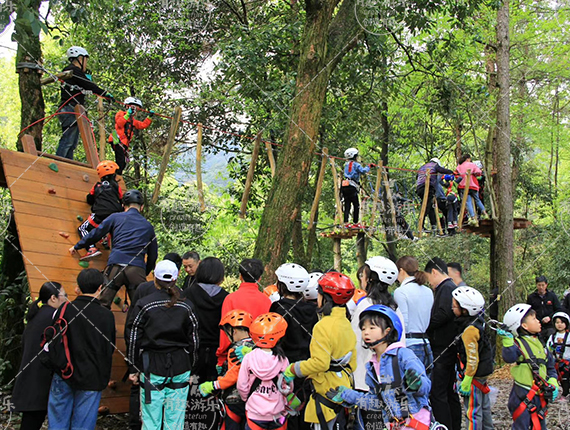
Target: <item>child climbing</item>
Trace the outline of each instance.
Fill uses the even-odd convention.
[[[489,217],[483,204],[479,197],[479,192],[480,186],[477,177],[483,174],[482,170],[477,165],[471,161],[471,155],[467,153],[462,156],[459,160],[459,164],[456,169],[458,174],[461,175],[461,181],[458,186],[461,197],[467,182],[467,173],[470,169],[471,174],[468,194],[466,204],[469,216],[468,224],[476,227],[479,225],[477,217],[476,211],[473,205],[473,199],[475,204],[482,214],[482,219],[488,219]]]
[[[457,342],[459,359],[459,394],[463,396],[463,402],[469,429],[477,429],[490,430],[494,429],[491,413],[491,405],[489,395],[490,389],[487,383],[487,378],[493,371],[494,356],[489,339],[485,331],[485,323],[483,313],[485,306],[485,300],[482,294],[473,288],[462,286],[455,289],[452,293],[452,309],[455,316],[455,321],[461,333],[461,342]]]
[[[432,157],[429,162],[420,167],[418,171],[416,185],[416,193],[420,199],[420,201],[423,201],[426,184],[427,173],[430,173],[428,193],[427,209],[426,211],[430,221],[432,231],[435,232],[436,226],[436,218],[434,198],[438,186],[438,174],[453,174],[453,171],[442,167],[438,158]],[[422,220],[422,226],[424,221]]]
[[[348,148],[344,153],[345,158],[348,160],[345,164],[344,169],[344,179],[341,184],[341,193],[344,204],[344,223],[346,227],[351,228],[364,228],[359,222],[359,209],[360,207],[358,195],[360,187],[360,176],[369,172],[373,164],[363,167],[359,164],[357,160],[359,153],[358,149],[354,148]],[[351,206],[353,209],[353,224],[348,224]]]
[[[138,110],[143,110],[143,105],[142,101],[134,97],[127,97],[124,102],[126,111],[120,110],[115,116],[115,130],[109,137],[108,141],[112,146],[115,153],[115,159],[119,169],[117,173],[121,176],[129,161],[129,148],[135,129],[139,130],[148,128],[152,122],[152,118],[154,115],[154,111],[149,111],[147,117],[142,121],[136,120],[135,117]]]
[[[558,389],[557,376],[553,357],[538,339],[541,329],[540,321],[536,317],[536,312],[527,304],[516,304],[505,313],[503,323],[505,327],[497,330],[497,334],[501,337],[503,343],[502,356],[506,363],[516,363],[510,370],[514,380],[513,387],[508,400],[508,407],[513,419],[512,430],[518,430],[532,430],[546,429],[545,419],[549,402],[554,401],[558,395]]]
[[[250,326],[250,334],[256,346],[254,350],[244,356],[237,381],[237,387],[242,399],[246,404],[246,430],[285,430],[287,426],[287,395],[291,394],[292,384],[284,381],[280,376],[289,364],[282,349],[279,344],[287,329],[287,323],[281,315],[274,313],[266,313],[258,316]]]
[[[91,74],[87,67],[89,55],[86,49],[78,46],[72,46],[67,51],[67,57],[70,64],[62,70],[65,72],[70,70],[72,74],[71,78],[66,79],[61,88],[61,100],[58,112],[63,113],[58,116],[62,129],[62,134],[57,148],[56,155],[70,159],[73,159],[73,154],[78,142],[79,136],[79,132],[76,115],[74,110],[76,105],[85,103],[85,96],[86,92],[92,93],[114,100],[113,96],[105,90],[101,88],[92,81]]]
[[[243,429],[246,417],[245,410],[245,403],[241,398],[236,386],[241,365],[240,359],[235,352],[237,348],[242,348],[250,352],[255,345],[250,336],[249,330],[253,320],[252,316],[248,312],[238,309],[234,309],[223,316],[220,322],[220,327],[226,334],[231,343],[230,349],[228,351],[228,370],[224,375],[219,377],[214,381],[208,381],[199,385],[199,390],[203,397],[210,395],[216,390],[224,390],[222,396],[226,411],[224,423],[224,430],[238,430]]]
[[[286,381],[293,381],[296,377],[301,378],[305,377],[311,379],[314,387],[314,391],[306,407],[305,416],[305,421],[313,424],[313,430],[343,430],[347,422],[347,417],[345,409],[339,402],[334,402],[326,398],[327,391],[340,385],[351,386],[351,374],[356,365],[356,338],[346,315],[346,304],[353,296],[355,289],[353,282],[347,276],[337,272],[328,272],[318,279],[318,300],[319,311],[322,315],[320,321],[314,326],[310,346],[310,356],[307,360],[299,361],[290,365],[284,373]]]
[[[365,428],[412,428],[420,430],[429,430],[431,422],[431,413],[429,407],[429,396],[431,381],[427,376],[423,365],[413,352],[406,347],[402,341],[403,328],[399,317],[392,309],[384,305],[372,305],[360,314],[359,322],[363,341],[375,353],[371,361],[366,364],[366,382],[369,387],[369,392],[360,392],[341,385],[328,390],[327,397],[333,402],[348,405],[358,405],[362,410],[376,411],[376,422],[370,422]]]
[[[93,186],[86,198],[87,203],[91,205],[91,214],[86,221],[82,223],[78,230],[81,240],[92,230],[98,227],[101,222],[113,213],[123,212],[123,207],[122,203],[123,193],[119,185],[116,180],[117,164],[112,161],[106,160],[99,163],[96,170],[100,180]],[[79,260],[88,260],[101,254],[94,244],[89,246],[86,254]]]
[[[556,312],[552,317],[556,331],[555,333],[551,335],[547,342],[547,348],[549,348],[555,359],[555,365],[558,375],[558,380],[562,388],[562,397],[568,397],[570,385],[570,337],[569,339],[570,318],[566,312]]]

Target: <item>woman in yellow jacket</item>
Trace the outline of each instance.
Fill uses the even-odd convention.
[[[346,304],[354,294],[355,286],[347,276],[337,272],[327,272],[318,281],[318,301],[319,311],[323,316],[313,329],[309,359],[291,364],[284,372],[286,381],[291,381],[296,377],[302,378],[306,377],[312,380],[314,390],[305,412],[305,421],[316,424],[313,428],[323,430],[343,430],[346,426],[346,414],[343,406],[328,399],[325,395],[328,390],[343,384],[352,385],[352,373],[356,365],[356,337],[346,316]]]

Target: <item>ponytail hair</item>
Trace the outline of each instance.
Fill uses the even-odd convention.
[[[398,307],[392,295],[388,290],[389,289],[389,285],[381,281],[377,273],[371,270],[366,289],[367,297],[375,304],[379,304],[386,305],[394,310]]]
[[[46,305],[51,297],[54,296],[58,297],[62,288],[61,284],[57,282],[51,282],[51,281],[43,284],[40,289],[38,299],[32,302],[28,307],[27,320],[29,322],[37,315],[41,306]]]
[[[410,276],[414,277],[416,282],[420,285],[425,285],[427,282],[427,273],[419,270],[419,264],[416,258],[412,256],[403,256],[396,261],[396,265],[398,270],[402,269]]]
[[[168,308],[173,307],[180,299],[180,290],[176,286],[176,281],[172,281],[170,282],[159,280],[155,278],[155,285],[157,289],[165,290],[170,297],[170,302],[165,306]]]

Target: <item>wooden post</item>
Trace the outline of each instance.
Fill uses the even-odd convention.
[[[356,254],[358,267],[360,267],[364,265],[366,261],[367,257],[366,253],[366,237],[364,232],[358,232],[357,236],[357,240],[356,247],[357,252]]]
[[[248,200],[255,171],[256,162],[259,154],[261,139],[261,132],[256,137],[253,150],[248,173],[247,176],[244,191],[242,198],[240,210],[240,218],[245,218]]]
[[[460,211],[458,223],[458,231],[461,231],[465,212],[466,206],[467,197],[469,192],[469,188],[471,180],[471,169],[470,169],[468,170],[467,171],[467,175],[466,182],[462,198],[461,208]]]
[[[340,193],[340,186],[338,176],[335,165],[334,158],[329,158],[333,175],[333,181],[336,206],[335,221],[337,225],[342,225],[343,215],[343,209],[341,204]],[[340,251],[340,238],[339,240],[339,253]]]
[[[323,152],[319,174],[316,184],[315,194],[309,218],[308,230],[315,228],[314,224],[319,203],[322,190],[323,183],[328,159],[328,148],[323,148]]]
[[[58,80],[66,80],[72,77],[73,75],[73,71],[71,70],[67,70],[69,71],[61,72],[57,73],[52,76],[47,77],[40,80],[40,84],[43,85],[49,84],[51,83],[58,82]]]
[[[83,106],[79,104],[77,104],[74,109],[78,126],[85,150],[86,159],[88,164],[95,168],[99,164],[99,159],[92,129],[91,128],[91,124],[88,119],[87,114]]]
[[[424,192],[418,225],[418,237],[421,238],[422,236],[424,220],[426,210],[428,202],[429,189],[430,183],[430,171],[426,171],[426,176]]]
[[[23,148],[23,152],[38,156],[38,153],[33,136],[32,136],[28,134],[24,134],[21,138],[22,146]]]
[[[396,210],[394,204],[387,174],[386,170],[382,166],[381,170],[385,188],[386,192],[386,196],[389,203],[394,230],[394,234],[396,238],[397,231]]]
[[[334,264],[334,268],[337,272],[341,272],[342,265],[341,246],[341,239],[337,237],[336,237],[334,238],[333,239],[333,250]]]
[[[178,105],[174,111],[174,116],[172,120],[170,129],[160,167],[151,201],[154,205],[158,200],[161,186],[164,176],[166,170],[170,160],[170,156],[174,143],[178,129],[179,123],[181,118],[182,110]]]
[[[377,167],[377,174],[374,192],[373,199],[373,204],[370,221],[370,227],[374,226],[375,217],[377,209],[381,184],[382,171],[383,165],[383,161],[380,161]]]
[[[275,160],[273,152],[271,143],[270,143],[266,141],[265,144],[266,150],[268,155],[269,163],[270,164],[272,179],[275,175],[276,168],[275,161]]]
[[[196,172],[197,188],[200,207],[201,212],[204,212],[206,208],[205,206],[203,189],[202,174],[201,164],[202,162],[202,143],[203,127],[201,122],[197,126],[198,130],[197,135],[196,158]]]
[[[99,160],[105,160],[106,158],[105,150],[107,141],[106,138],[105,126],[104,125],[105,119],[104,115],[105,115],[103,103],[103,98],[100,97],[98,100],[98,108],[97,108],[99,115],[98,121],[99,137]]]
[[[434,195],[433,199],[435,206],[436,225],[437,225],[438,231],[440,235],[443,235],[443,232],[440,219],[438,206],[437,201],[437,197],[435,196]]]

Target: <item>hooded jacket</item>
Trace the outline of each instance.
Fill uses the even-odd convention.
[[[217,285],[205,284],[195,284],[183,291],[182,296],[190,299],[194,306],[195,312],[198,318],[200,330],[199,328],[200,342],[202,347],[212,347],[216,348],[219,344],[220,334],[219,324],[222,316],[222,305],[228,293],[223,289]]]
[[[457,341],[457,348],[461,362],[465,367],[465,375],[477,377],[481,378],[489,376],[494,370],[494,360],[493,351],[487,335],[485,332],[485,323],[482,315],[477,317],[471,316],[466,316],[456,317],[455,321],[461,333],[461,341]]]
[[[255,349],[245,356],[242,362],[237,383],[237,387],[241,397],[246,403],[246,411],[249,419],[263,421],[271,421],[284,415],[287,403],[286,397],[280,392],[273,381],[273,379],[286,369],[289,364],[287,359],[280,358],[272,353],[261,349]],[[261,382],[250,397],[249,393],[257,377]],[[289,390],[293,389],[293,384],[287,384],[283,383],[282,389]]]
[[[307,359],[310,355],[309,347],[311,340],[311,334],[315,325],[318,321],[317,308],[314,303],[307,302],[301,299],[297,300],[287,298],[283,298],[272,304],[269,311],[278,313],[284,317],[288,325],[285,335],[282,339],[282,347],[289,361],[294,362]]]

